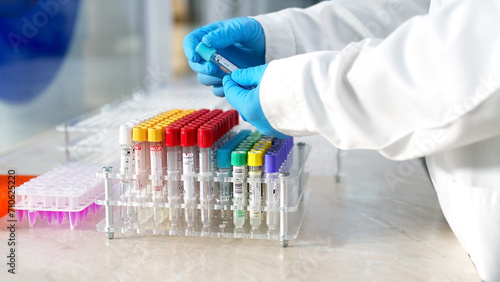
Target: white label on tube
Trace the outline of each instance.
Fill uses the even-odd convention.
[[[177,167],[179,171],[179,174],[182,174],[183,172],[183,161],[182,150],[178,149],[180,150],[177,150]]]
[[[137,187],[140,191],[141,190],[143,189],[145,185],[144,180],[142,176],[143,172],[142,171],[144,168],[144,157],[142,154],[142,145],[138,144],[134,146],[135,150],[135,164],[136,174],[138,174],[137,183]]]
[[[234,191],[235,197],[241,197],[243,194],[243,183],[234,183]]]
[[[195,172],[194,165],[194,154],[192,153],[184,153],[183,156],[183,173],[187,173],[186,174]]]
[[[262,191],[261,187],[261,183],[249,183],[249,197],[250,205],[260,205],[261,201],[261,191]]]
[[[238,69],[238,67],[236,66],[228,60],[220,55],[216,55],[214,59],[219,63],[219,64],[230,72],[232,72]]]
[[[155,173],[159,172],[161,174],[162,169],[163,165],[162,163],[163,159],[162,152],[163,154],[163,146],[150,146],[151,167],[151,172]]]
[[[194,154],[192,153],[183,153],[183,173],[187,175],[192,174],[195,172],[194,163]],[[194,199],[196,196],[195,185],[194,181],[188,181],[184,182],[184,195],[185,199]]]
[[[133,155],[133,151],[132,147],[128,146],[122,146],[121,151],[121,167],[122,173],[127,174],[132,172],[133,163],[134,159],[132,153]]]

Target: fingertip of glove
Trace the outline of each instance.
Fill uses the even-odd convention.
[[[223,81],[223,85],[227,85],[225,84],[230,80],[232,80],[230,75],[225,75],[223,78],[222,83]]]
[[[225,97],[224,90],[225,89],[221,86],[212,86],[212,91],[215,96],[220,97]]]
[[[236,80],[241,76],[241,72],[246,69],[237,69],[233,71],[230,75],[231,79]]]
[[[201,41],[208,47],[212,47],[212,41],[211,34],[214,32],[210,32],[204,36],[203,37]]]
[[[199,63],[201,59],[201,57],[197,54],[194,52],[190,55],[185,57],[189,58],[187,59],[194,63]]]

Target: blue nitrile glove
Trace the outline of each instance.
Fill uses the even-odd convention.
[[[235,70],[231,75],[228,75],[223,78],[223,85],[225,96],[228,101],[240,114],[244,120],[252,124],[261,134],[282,138],[287,138],[288,136],[277,131],[271,126],[264,114],[260,103],[259,92],[259,88],[260,82],[267,66],[267,64],[245,69]]]
[[[195,51],[196,46],[201,42],[214,49],[233,63],[240,68],[246,68],[264,64],[265,62],[265,41],[264,32],[259,22],[254,19],[245,17],[241,17],[212,23],[194,30],[185,37],[183,43],[183,48],[189,64],[193,71],[198,72],[198,79],[202,84],[213,87],[214,94],[218,96],[224,96],[222,85],[222,79],[226,74],[222,71],[214,64],[203,60]]]

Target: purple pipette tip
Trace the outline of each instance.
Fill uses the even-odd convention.
[[[23,210],[16,209],[16,214],[18,222],[20,222],[20,224],[23,220],[25,211]]]

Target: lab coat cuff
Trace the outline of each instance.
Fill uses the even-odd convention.
[[[295,136],[304,135],[309,135],[305,125],[304,120],[299,113],[300,105],[295,94],[296,90],[296,78],[293,74],[294,69],[290,64],[292,60],[288,59],[282,59],[271,62],[267,67],[259,87],[259,96],[262,109],[264,114],[272,127],[282,133]]]
[[[265,57],[266,63],[270,62],[274,60],[289,57],[297,54],[297,50],[295,37],[291,23],[286,14],[286,10],[254,17],[261,25],[264,31],[266,46],[266,52]]]

